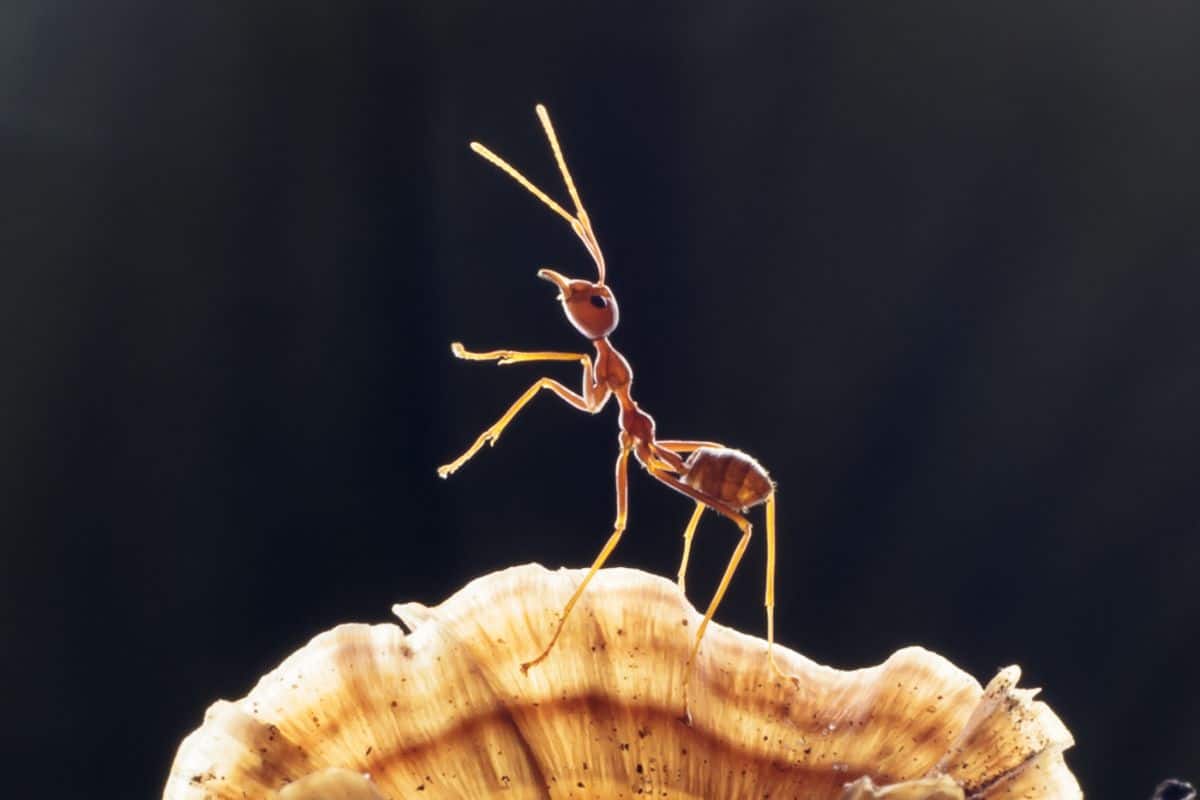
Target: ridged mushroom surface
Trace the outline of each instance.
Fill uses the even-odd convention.
[[[412,603],[393,608],[410,633],[393,624],[346,624],[321,634],[270,673],[241,701],[214,703],[201,727],[182,741],[163,793],[166,800],[371,800],[409,798],[787,798],[930,800],[937,798],[1078,798],[1082,795],[1061,754],[1073,741],[1056,715],[1029,690],[1017,689],[1018,667],[1005,668],[985,688],[945,659],[921,648],[905,648],[876,667],[840,672],[780,647],[776,659],[800,684],[778,679],[767,664],[765,642],[714,623],[705,636],[691,682],[691,726],[681,721],[683,668],[700,615],[670,581],[631,569],[603,569],[589,586],[549,657],[524,675],[518,665],[541,651],[582,572],[527,565],[478,578],[435,609]]]

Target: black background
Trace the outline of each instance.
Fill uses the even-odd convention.
[[[607,255],[624,322],[613,338],[637,369],[636,395],[667,438],[714,438],[755,453],[780,484],[779,639],[819,661],[845,668],[874,664],[909,642],[934,648],[982,679],[1016,662],[1079,739],[1067,759],[1092,797],[1144,797],[1161,777],[1200,775],[1196,489],[1200,455],[1200,247],[1200,8],[1194,2],[888,3],[465,4],[115,3],[9,2],[0,14],[2,300],[0,694],[8,791],[39,796],[157,797],[177,743],[216,698],[242,696],[257,677],[317,632],[343,620],[384,621],[394,600],[440,601],[470,578],[509,564],[585,565],[610,531],[616,426],[612,409],[595,419],[541,397],[501,440],[446,483],[434,474],[541,373],[577,383],[573,365],[497,367],[453,361],[446,346],[579,349],[538,266],[590,278],[592,266],[566,226],[465,147],[479,138],[565,200],[532,108],[548,103]],[[631,478],[631,527],[613,562],[673,575],[690,504],[636,471]],[[756,539],[718,619],[761,634],[762,543]],[[688,588],[704,602],[736,539],[734,527],[710,517],[701,529]]]

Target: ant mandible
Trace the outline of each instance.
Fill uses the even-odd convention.
[[[550,269],[540,269],[537,276],[554,284],[568,320],[595,347],[595,364],[589,354],[556,352],[468,351],[458,341],[451,344],[452,353],[460,359],[497,362],[499,366],[532,361],[579,361],[583,367],[582,394],[577,394],[552,378],[542,377],[520,396],[498,421],[484,431],[463,455],[438,469],[439,476],[446,479],[487,444],[493,444],[519,411],[542,389],[549,390],[577,409],[596,415],[613,395],[620,405],[619,453],[615,468],[617,514],[612,534],[561,613],[555,632],[541,654],[520,666],[523,673],[547,657],[586,586],[615,549],[627,525],[627,464],[631,453],[652,477],[694,500],[696,505],[686,528],[677,584],[683,592],[692,538],[705,508],[710,508],[736,523],[742,534],[699,627],[684,668],[683,693],[685,718],[690,718],[686,693],[692,665],[707,627],[723,597],[751,537],[752,527],[743,512],[765,502],[767,557],[765,588],[769,664],[780,677],[797,681],[779,668],[772,653],[775,557],[775,487],[764,468],[751,455],[710,441],[656,440],[654,420],[638,406],[631,394],[633,373],[629,363],[607,339],[620,319],[615,296],[607,284],[604,257],[564,158],[547,111],[540,103],[535,108],[576,211],[574,216],[497,155],[476,141],[469,144],[472,150],[509,175],[569,224],[597,265],[598,281],[570,279]]]

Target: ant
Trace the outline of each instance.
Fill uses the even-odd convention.
[[[683,592],[691,542],[703,512],[708,507],[735,522],[742,534],[695,636],[683,674],[684,719],[690,721],[687,699],[688,681],[703,635],[724,595],[751,537],[752,525],[743,514],[750,508],[765,503],[767,554],[765,597],[769,664],[780,677],[799,682],[779,669],[773,656],[775,545],[775,486],[765,469],[750,455],[714,442],[656,439],[654,419],[639,407],[631,395],[633,373],[628,360],[608,341],[619,320],[616,298],[606,283],[605,259],[564,158],[547,110],[539,104],[536,111],[576,211],[574,216],[495,153],[475,141],[469,148],[510,176],[569,224],[597,265],[598,281],[571,279],[544,267],[536,275],[554,284],[567,319],[595,347],[595,361],[585,353],[496,351],[471,352],[455,341],[450,348],[459,359],[497,362],[499,366],[534,361],[578,361],[583,367],[582,393],[576,393],[552,378],[541,377],[457,459],[437,469],[440,477],[447,479],[486,444],[491,445],[526,404],[545,388],[575,408],[596,415],[614,395],[620,407],[619,451],[615,470],[617,511],[613,532],[561,613],[553,636],[538,657],[521,665],[523,673],[546,658],[559,637],[571,611],[589,583],[614,550],[626,528],[628,463],[631,453],[654,478],[695,501],[696,506],[686,528],[677,584]]]

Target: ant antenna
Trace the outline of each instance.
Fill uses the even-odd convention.
[[[548,113],[543,104],[537,104],[536,111],[577,212],[577,217],[572,215],[503,159],[478,142],[470,142],[471,150],[505,172],[557,214],[566,220],[583,243],[596,264],[599,275],[599,284],[603,285],[605,280],[605,262],[590,222],[568,168]]]

